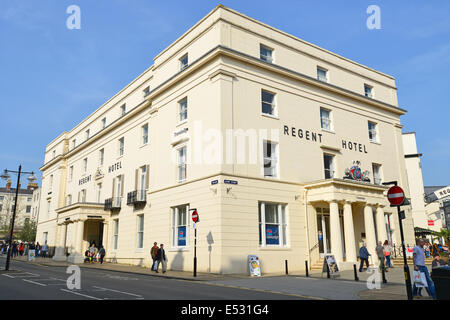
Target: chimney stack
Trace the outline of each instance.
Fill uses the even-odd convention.
[[[12,184],[11,180],[8,180],[6,185],[6,189],[10,190],[11,188],[11,182]]]

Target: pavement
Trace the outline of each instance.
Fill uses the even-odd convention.
[[[403,274],[403,266],[398,266],[390,270],[386,274],[387,283],[381,283],[381,274],[375,274],[374,271],[358,273],[359,281],[355,281],[353,271],[341,271],[339,278],[326,279],[326,275],[316,271],[310,273],[308,278],[304,274],[294,273],[287,275],[280,275],[266,274],[261,277],[250,277],[246,275],[225,275],[206,273],[198,273],[196,278],[191,272],[175,271],[169,271],[164,274],[153,272],[147,268],[136,266],[113,263],[105,263],[101,265],[97,263],[90,264],[86,263],[78,265],[82,270],[82,274],[89,277],[96,273],[102,279],[95,279],[98,283],[97,287],[107,286],[103,283],[114,279],[146,279],[144,283],[148,282],[165,288],[180,283],[189,284],[189,293],[195,287],[212,288],[212,292],[223,292],[220,290],[237,290],[238,294],[234,293],[230,296],[224,295],[217,299],[253,299],[265,297],[269,299],[345,300],[407,300]],[[12,260],[12,266],[16,267],[23,272],[39,274],[44,270],[60,270],[55,272],[63,273],[70,264],[66,262],[56,262],[51,259],[37,258],[32,262],[28,262],[25,257],[19,257]],[[171,296],[168,292],[163,294],[163,299],[192,299],[191,295],[179,293]],[[146,299],[149,295],[139,295]],[[104,277],[105,274],[109,275],[105,281]],[[121,287],[113,289],[121,291]],[[413,269],[410,265],[411,276]],[[424,300],[429,299],[425,294]],[[60,280],[68,277],[64,275]],[[0,259],[1,264],[4,258]]]

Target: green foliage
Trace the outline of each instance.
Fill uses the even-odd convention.
[[[34,242],[36,237],[36,235],[37,225],[35,221],[26,220],[22,231],[20,232],[18,237],[21,241],[28,242]]]
[[[448,246],[449,243],[450,245],[450,230],[448,229],[446,229],[442,228],[440,232],[435,232],[434,235],[436,236],[443,237],[445,240]]]

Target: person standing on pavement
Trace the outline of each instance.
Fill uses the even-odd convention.
[[[436,300],[436,294],[434,286],[434,283],[429,274],[428,269],[425,264],[425,253],[423,248],[424,244],[424,240],[420,238],[416,240],[416,245],[413,250],[413,254],[414,270],[425,274],[427,285],[426,289],[429,296]],[[418,297],[418,288],[414,282],[413,291],[413,297]]]
[[[41,247],[38,241],[36,244],[35,253],[35,257],[38,257],[40,252]]]
[[[386,267],[389,268],[391,268],[391,253],[392,249],[390,245],[389,244],[388,240],[385,240],[384,244],[383,245],[384,254],[386,261]],[[387,269],[385,270],[388,271]]]
[[[365,261],[367,269],[369,269],[369,263],[368,259],[370,255],[370,254],[367,249],[365,243],[363,243],[363,244],[359,251],[360,261],[360,265],[359,272],[362,272],[363,266]]]
[[[383,246],[381,241],[379,241],[377,246],[376,248],[376,252],[380,262],[379,263],[379,267],[381,272],[384,268],[385,270],[385,259]]]
[[[45,258],[46,258],[48,250],[48,248],[47,241],[45,241],[44,245],[42,247],[42,257]]]
[[[160,247],[157,252],[156,259],[157,260],[156,273],[158,273],[159,264],[163,265],[162,266],[162,272],[164,273],[166,272],[167,264],[167,258],[165,253],[164,246],[163,244],[160,244]]]
[[[157,261],[156,257],[159,249],[157,245],[157,242],[154,242],[154,244],[150,251],[152,260],[153,262],[151,268],[152,271],[156,271],[156,261]]]
[[[12,244],[12,256],[13,258],[17,256],[18,252],[18,245],[16,241],[15,240]]]
[[[100,261],[101,264],[103,264],[103,260],[106,253],[104,248],[102,244],[100,248],[100,249],[98,253],[99,253]]]

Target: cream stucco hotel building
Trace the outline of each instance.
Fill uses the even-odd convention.
[[[306,261],[313,265],[326,253],[333,253],[344,269],[357,260],[359,244],[365,241],[376,262],[375,247],[377,239],[389,239],[398,245],[400,238],[396,209],[389,206],[385,195],[387,188],[379,182],[397,180],[408,194],[400,118],[406,111],[398,107],[395,80],[390,76],[342,57],[220,5],[154,58],[154,64],[74,128],[61,134],[46,146],[37,241],[56,247],[54,259],[82,262],[83,253],[92,241],[105,247],[108,261],[150,266],[149,251],[154,241],[165,244],[169,269],[190,271],[193,267],[194,232],[189,209],[196,208],[199,214],[197,251],[199,272],[248,273],[248,254],[259,255],[263,274],[284,272],[284,262],[288,260],[290,270],[304,270]],[[414,238],[411,214],[407,208],[404,223],[406,242],[413,243]]]

